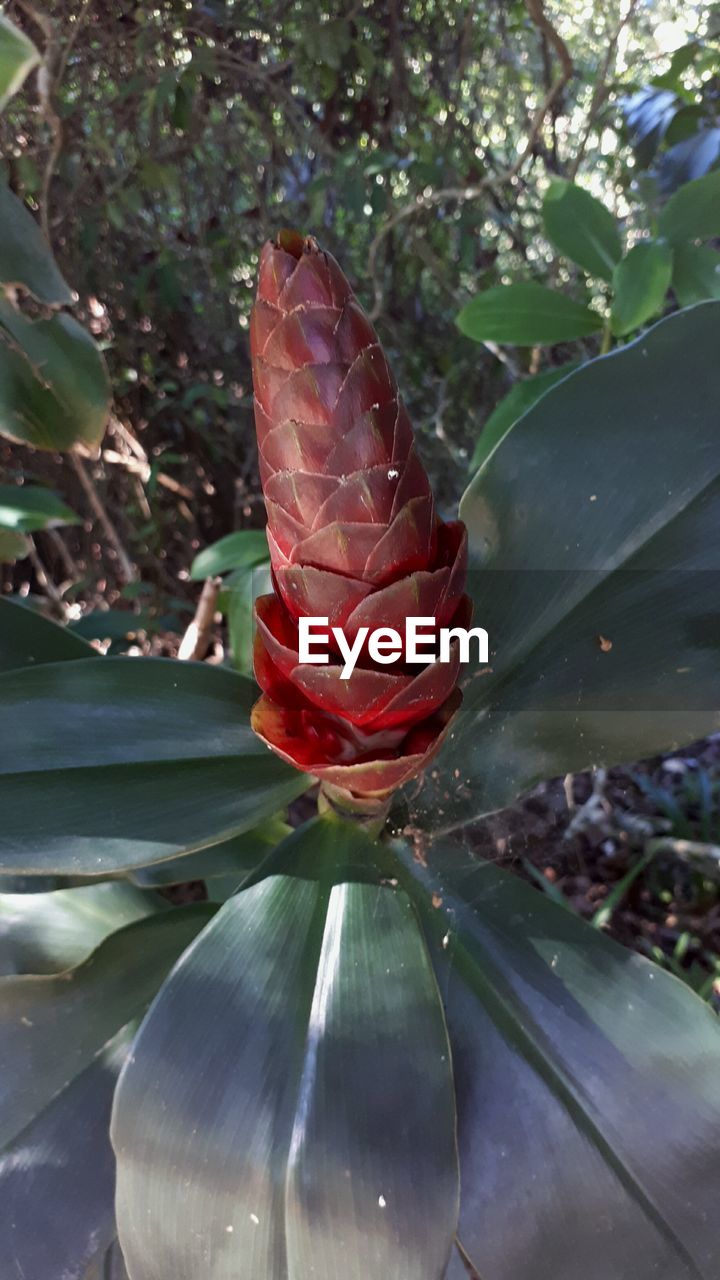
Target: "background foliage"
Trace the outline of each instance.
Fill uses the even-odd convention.
[[[715,111],[718,64],[714,6],[627,2],[621,6],[503,3],[336,4],[320,10],[302,0],[251,5],[225,0],[64,4],[47,5],[53,81],[51,99],[38,103],[33,75],[1,120],[3,151],[10,187],[42,216],[62,272],[80,294],[80,311],[105,349],[118,411],[98,476],[131,559],[143,567],[143,577],[174,594],[156,558],[188,566],[188,544],[205,542],[239,525],[260,523],[247,349],[247,326],[259,246],[282,223],[312,231],[338,255],[364,303],[375,313],[446,506],[454,505],[482,424],[519,373],[563,362],[566,350],[507,352],[474,346],[455,329],[455,315],[471,294],[502,282],[526,278],[591,296],[603,287],[558,255],[543,229],[542,201],[553,178],[577,178],[621,219],[629,242],[646,228],[658,195],[651,149],[635,153],[625,103],[659,76],[676,112],[654,144],[662,146],[681,103],[685,131]],[[44,48],[49,35],[33,19],[33,4],[16,1],[6,11]],[[3,459],[9,472],[38,465],[14,451]],[[54,575],[65,577],[57,548],[45,547]],[[580,344],[585,353],[598,349],[591,332]],[[538,128],[535,113],[551,97],[551,106]],[[85,544],[82,559],[99,555]]]

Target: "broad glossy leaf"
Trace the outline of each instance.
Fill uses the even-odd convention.
[[[550,369],[534,376],[518,380],[488,418],[485,424],[472,456],[471,468],[476,469],[482,464],[519,418],[541,398],[549,389],[571,373],[578,365],[573,361],[557,368]]]
[[[673,255],[668,245],[659,241],[645,240],[637,243],[618,264],[613,275],[613,288],[614,294],[611,317],[612,332],[617,336],[622,336],[638,329],[661,311],[671,280],[673,265]]]
[[[126,884],[107,882],[102,884],[40,893],[0,893],[0,975],[57,973],[76,966],[110,933],[167,905],[155,895]]]
[[[522,346],[552,344],[587,336],[602,327],[602,319],[599,314],[562,294],[533,282],[494,287],[477,295],[457,315],[457,324],[463,334],[479,342],[490,340]]]
[[[200,664],[123,657],[99,659],[90,663],[64,663],[0,675],[0,716],[14,731],[0,739],[0,868],[2,872],[99,876],[176,857],[180,852],[199,849],[253,827],[282,808],[307,787],[308,779],[277,760],[250,730],[248,716],[256,691],[250,681],[229,671]]]
[[[0,303],[0,431],[15,440],[41,449],[68,450],[80,442],[92,448],[98,445],[103,435],[110,405],[110,389],[105,362],[91,335],[70,316],[64,313],[45,319],[30,321],[8,303]]]
[[[216,1280],[232,1275],[276,1280],[313,1275],[318,1280],[360,1280],[370,1275],[403,1280],[441,1280],[449,1257],[456,1219],[457,1193],[451,1072],[441,1005],[414,913],[406,896],[387,885],[350,882],[339,866],[329,880],[302,877],[303,857],[321,869],[325,853],[349,864],[372,864],[375,848],[361,832],[330,818],[310,824],[288,840],[286,866],[298,874],[274,875],[233,897],[174,971],[143,1024],[116,1096],[112,1133],[118,1160],[118,1219],[120,1239],[133,1280]]]
[[[0,977],[0,1256],[3,1273],[44,1280],[61,1274],[69,1280],[86,1280],[103,1261],[114,1236],[114,1161],[109,1139],[110,1110],[116,1078],[134,1029],[128,1020],[142,1014],[173,961],[213,913],[204,905],[174,912],[157,897],[119,884],[0,901],[0,919],[11,927],[3,935],[3,946],[10,969],[38,968],[48,974]]]
[[[250,567],[269,558],[267,539],[264,530],[240,530],[227,535],[201,552],[195,557],[190,572],[191,579],[196,580],[225,573],[231,570]]]
[[[165,911],[140,919],[110,934],[80,965],[68,971],[53,974],[8,976],[0,979],[0,1152],[4,1151],[41,1114],[74,1077],[91,1065],[121,1028],[143,1013],[173,963],[212,915],[214,909],[206,903]]]
[[[705,176],[684,184],[668,201],[661,213],[659,221],[660,232],[672,242],[700,239],[706,239],[720,235],[720,170],[715,170]]]
[[[3,14],[0,14],[0,111],[4,108],[9,99],[19,90],[30,71],[40,62],[40,56],[35,46],[29,38]]]
[[[291,832],[287,824],[276,818],[271,818],[258,827],[194,853],[188,853],[177,858],[134,869],[129,874],[130,879],[142,888],[155,888],[196,880],[212,880],[218,877],[234,882],[233,889],[237,889],[242,880],[259,866],[281,840]]]
[[[575,183],[558,179],[552,181],[543,201],[543,221],[546,234],[559,251],[590,274],[609,281],[612,277],[614,268],[622,256],[622,244],[617,224],[613,216],[601,202]]]
[[[0,485],[0,526],[26,533],[80,523],[80,519],[53,491],[34,485]]]
[[[97,652],[70,631],[48,620],[35,610],[0,598],[0,672],[43,663],[73,659],[97,657]]]
[[[27,556],[30,549],[30,541],[25,535],[14,530],[8,530],[0,527],[0,564],[7,563],[13,563]]]
[[[551,391],[516,424],[474,479],[461,503],[475,565],[469,582],[476,601],[475,622],[489,630],[491,667],[469,671],[464,704],[450,738],[416,805],[421,822],[448,827],[506,803],[535,781],[592,765],[630,760],[700,737],[720,726],[720,641],[715,604],[720,560],[720,453],[717,434],[720,370],[716,349],[720,304],[708,303],[670,317],[626,348],[582,367]]]
[[[688,244],[676,246],[674,253],[673,286],[680,306],[689,306],[705,300],[720,298],[720,253],[711,247]]]
[[[4,229],[0,244],[0,284],[20,286],[32,294],[41,302],[51,305],[63,306],[72,302],[72,292],[60,274],[51,251],[36,222],[25,206],[10,190],[5,182],[0,181],[0,225]]]
[[[720,1190],[720,1022],[682,982],[620,946],[515,877],[491,865],[476,863],[463,849],[441,841],[431,847],[425,869],[406,846],[395,846],[401,883],[413,897],[431,947],[449,1027],[457,1097],[461,1184],[459,1239],[483,1280],[668,1280],[715,1280],[720,1268],[720,1237],[715,1210]]]
[[[129,1035],[122,1032],[95,1062],[74,1078],[0,1155],[0,1263],[4,1275],[29,1280],[50,1280],[62,1276],[64,1280],[109,1280],[110,1273],[100,1269],[115,1233],[114,1210],[115,1169],[108,1129],[116,1077],[129,1047]]]

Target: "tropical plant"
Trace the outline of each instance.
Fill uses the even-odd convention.
[[[388,824],[331,806],[290,831],[282,819],[313,780],[268,751],[249,725],[256,689],[237,671],[201,663],[99,656],[81,639],[23,607],[0,599],[0,870],[7,877],[36,878],[40,893],[0,897],[6,976],[0,980],[2,1246],[9,1275],[253,1280],[388,1276],[398,1280],[714,1280],[720,1266],[720,1234],[713,1213],[720,1187],[720,1029],[712,1013],[685,985],[617,944],[509,873],[476,861],[464,841],[462,823],[503,803],[536,780],[589,764],[635,758],[717,728],[720,656],[708,585],[719,566],[720,455],[715,427],[720,380],[716,349],[720,301],[672,314],[635,341],[588,362],[551,389],[505,435],[460,503],[471,550],[468,589],[493,653],[489,666],[465,671],[463,704],[424,780],[394,795]],[[266,250],[262,270],[280,266],[289,293],[271,298],[263,275],[254,331],[262,454],[278,597],[260,613],[261,655],[273,641],[264,610],[289,609],[288,580],[298,564],[300,579],[331,579],[330,598],[345,600],[350,580],[375,600],[393,583],[416,588],[430,560],[403,557],[391,517],[389,551],[379,578],[363,576],[368,562],[317,559],[309,505],[286,513],[295,480],[300,499],[316,477],[322,545],[336,491],[345,531],[376,458],[365,448],[376,439],[384,466],[391,436],[369,430],[363,413],[394,404],[395,389],[366,321],[327,257],[293,238]],[[304,735],[322,718],[346,734],[347,711],[309,687],[299,665],[272,688],[282,707],[300,688],[307,699]],[[156,888],[202,876],[208,902],[171,907]],[[328,387],[337,354],[344,384],[358,377],[356,411],[346,424]],[[326,431],[341,431],[354,479],[332,486]],[[424,475],[411,462],[411,438],[393,458],[414,477],[409,502],[429,503]],[[282,369],[292,387],[295,453],[282,435]],[[236,567],[237,545],[206,553],[199,575]],[[118,1169],[115,1208],[108,1120]]]

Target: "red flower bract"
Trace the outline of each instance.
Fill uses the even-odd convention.
[[[261,597],[256,604],[255,675],[264,693],[253,710],[252,727],[283,759],[359,799],[383,798],[419,773],[436,753],[462,697],[456,687],[459,660],[420,667],[375,665],[365,652],[348,679],[341,679],[342,660],[319,666],[298,661],[298,618],[324,616],[352,642],[360,627],[390,627],[404,634],[407,616],[434,617],[437,626],[467,625],[471,610],[464,592],[467,552],[466,528],[460,521],[444,523],[436,516],[429,481],[415,449],[411,425],[375,331],[334,259],[309,238],[287,230],[264,246],[260,263],[258,292],[250,327],[260,468],[268,518],[267,532],[277,595]]]

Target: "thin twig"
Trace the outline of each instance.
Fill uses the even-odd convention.
[[[65,574],[71,583],[77,581],[80,576],[78,569],[60,533],[55,529],[50,528],[45,531],[46,535],[53,545],[62,562]]]
[[[122,577],[127,584],[137,579],[137,573],[110,518],[106,509],[102,502],[92,479],[87,473],[83,462],[77,453],[72,452],[69,456],[94,513],[102,527],[107,538],[115,552]]]
[[[189,625],[182,639],[177,656],[179,660],[193,660],[200,661],[205,657],[211,641],[218,595],[222,579],[209,577],[204,583],[193,620]]]
[[[64,46],[58,65],[56,77],[56,85],[62,81],[70,55],[80,33],[83,24],[88,14],[92,0],[85,0],[75,19],[74,25]]]
[[[547,114],[574,73],[573,63],[567,47],[544,13],[542,0],[525,0],[530,18],[547,36],[557,53],[561,67],[560,74],[533,115],[525,144],[512,165],[498,175],[486,175],[479,183],[441,188],[422,195],[400,209],[381,226],[370,245],[368,256],[368,272],[374,283],[374,301],[369,313],[371,319],[376,320],[382,310],[384,287],[377,270],[378,252],[385,239],[401,222],[424,210],[448,201],[463,202],[475,199],[489,190],[494,190],[514,179],[533,150]]]
[[[143,484],[147,484],[151,476],[151,465],[147,462],[143,462],[136,458],[125,456],[110,449],[106,449],[101,452],[103,461],[113,465],[121,466],[131,474],[139,477]],[[184,498],[188,501],[192,501],[194,497],[192,490],[164,472],[158,472],[155,477],[158,483],[173,493]]]
[[[609,89],[607,81],[616,56],[618,43],[623,30],[631,19],[637,6],[638,0],[631,0],[607,44],[604,58],[596,76],[593,93],[583,133],[575,155],[568,168],[568,177],[574,181],[585,154],[588,142],[600,110],[606,100]]]
[[[67,616],[67,609],[61,593],[55,585],[47,571],[38,553],[36,545],[32,536],[28,536],[28,556],[35,572],[38,583],[55,606],[64,621]]]

